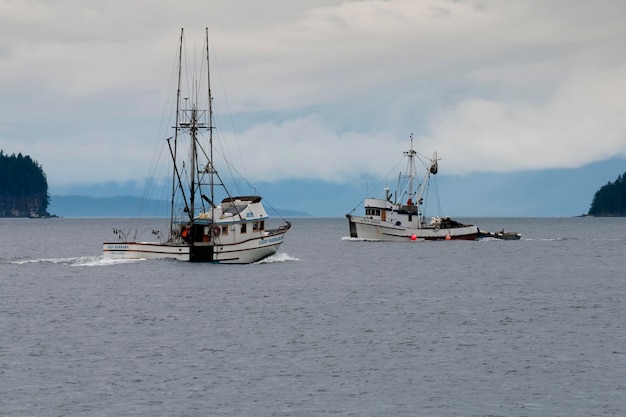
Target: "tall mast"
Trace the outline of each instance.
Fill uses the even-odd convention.
[[[413,199],[415,194],[414,190],[413,185],[415,174],[415,168],[413,159],[416,154],[413,148],[413,134],[411,133],[410,137],[410,141],[411,145],[409,151],[405,151],[404,154],[408,157],[409,173],[409,184],[408,191],[410,199]]]
[[[173,160],[172,185],[171,194],[170,223],[170,231],[172,230],[174,219],[175,195],[177,175],[176,170],[177,144],[178,133],[180,126],[180,101],[181,89],[182,67],[182,59],[183,37],[184,29],[181,27],[181,32],[179,46],[178,78],[177,88],[176,111],[176,115],[173,152],[172,156]]]
[[[208,34],[208,28],[209,27],[205,28],[206,44],[207,73],[208,102],[209,120],[209,151],[210,187],[210,198],[211,202],[215,202],[214,189],[214,177],[215,169],[213,159],[213,130],[214,128],[213,123],[212,100],[210,73],[209,41]],[[210,213],[215,213],[212,209]],[[214,221],[214,218],[211,220]]]
[[[190,123],[191,151],[190,160],[190,200],[189,211],[190,223],[193,225],[195,209],[195,197],[197,160],[197,132],[198,128],[197,111],[197,106],[194,100],[192,100],[190,115],[191,118]],[[191,94],[195,96],[195,93]]]

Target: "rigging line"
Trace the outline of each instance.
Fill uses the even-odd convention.
[[[171,185],[170,223],[170,238],[171,236],[174,220],[174,212],[176,196],[179,188],[183,194],[183,196],[185,207],[187,207],[187,203],[182,186],[180,175],[177,168],[177,162],[178,142],[181,120],[181,88],[183,72],[183,52],[186,56],[186,50],[183,48],[184,44],[184,29],[181,28],[180,42],[178,47],[177,76],[176,106],[175,119],[175,126],[174,141],[173,148],[170,141],[168,140],[168,146],[173,163]]]
[[[166,199],[164,195],[165,189],[158,184],[159,178],[163,178],[156,172],[156,168],[162,166],[161,162],[164,158],[164,154],[165,146],[158,146],[158,154],[156,157],[157,162],[154,165],[150,173],[144,182],[144,190],[141,198],[141,202],[139,214],[147,214],[147,204],[151,197],[160,200]],[[153,216],[157,213],[158,209],[154,203],[151,203],[153,207],[151,215]]]
[[[396,164],[393,168],[391,168],[387,174],[372,188],[375,189],[379,189],[382,184],[390,179],[391,175],[397,171],[397,167],[404,161],[404,157],[402,157]],[[347,214],[349,214],[353,213],[358,207],[364,204],[364,202],[362,198],[359,203]]]
[[[211,205],[214,206],[215,193],[214,189],[215,185],[215,168],[213,163],[214,155],[213,156],[214,148],[213,134],[215,130],[214,125],[213,100],[213,96],[211,82],[211,73],[210,68],[211,64],[210,60],[209,37],[208,26],[205,29],[205,37],[206,59],[207,66],[206,70],[207,78],[207,83],[208,117],[210,156],[208,158],[211,164],[211,168],[209,173],[210,179],[210,193]],[[214,212],[212,209],[211,221],[215,221]]]
[[[218,130],[216,133],[219,145],[214,148],[222,157],[226,161],[232,160],[225,155],[230,154],[230,150],[228,149],[227,142],[222,136]],[[240,177],[245,179],[245,176],[238,172],[233,172],[232,168],[235,164],[227,164],[228,172],[230,177],[233,181],[232,187],[240,194],[244,194],[241,190],[239,183],[235,179]],[[242,162],[241,167],[246,167]]]
[[[253,188],[252,184],[250,184],[247,180],[234,166],[224,154],[221,149],[213,149],[221,156],[229,170],[236,173],[239,178],[243,180],[246,184]],[[231,172],[231,176],[234,178],[235,177]]]
[[[227,166],[238,175],[241,180],[251,188],[253,189],[255,188],[229,161],[221,151],[217,149],[214,150],[224,159]],[[288,222],[272,204],[266,199],[266,204],[273,209],[282,220],[288,223]],[[218,174],[218,179],[223,183],[221,178]],[[226,193],[231,197],[227,189]]]
[[[443,212],[442,210],[440,197],[437,177],[435,175],[432,180],[434,182],[433,189],[434,187],[435,198],[437,202],[438,210],[440,216],[442,216]]]
[[[172,113],[169,107],[174,100],[170,98],[176,95],[174,94],[175,90],[178,68],[179,49],[177,44],[177,48],[174,51],[168,79],[173,81],[167,84],[161,109],[159,122],[155,138],[160,138],[154,141],[156,145],[152,147],[152,155],[149,167],[148,174],[144,180],[140,204],[136,212],[137,216],[149,216],[146,203],[151,197],[158,200],[169,199],[164,196],[164,190],[158,184],[159,179],[163,177],[169,178],[169,173],[163,174],[163,161],[165,153],[166,143],[160,139],[166,136],[172,126]],[[156,214],[158,208],[155,206],[153,210],[152,215]],[[158,194],[155,190],[159,191]]]
[[[364,204],[363,200],[361,200],[361,202],[351,210],[348,214],[352,214],[357,208],[363,204]]]
[[[422,210],[421,211],[421,216],[425,216],[428,211],[429,199],[428,197],[430,192],[430,181],[426,181],[425,187],[421,195],[424,201]]]
[[[223,78],[222,79],[221,74],[220,65],[215,52],[215,48],[211,48],[211,52],[213,59],[213,64],[217,71],[217,75],[221,86],[221,90],[223,94],[223,98],[227,112],[231,127],[231,130],[234,137],[234,141],[239,154],[239,158],[244,172],[244,174],[247,178],[247,173],[245,167],[242,151],[236,131],[233,119],[232,114],[231,108],[227,97],[225,93],[226,90]],[[225,149],[225,153],[231,153],[226,142],[221,140],[220,142]],[[211,44],[212,44],[210,35],[209,40]]]
[[[272,209],[274,210],[274,211],[284,222],[289,223],[291,223],[286,220],[286,218],[282,216],[278,210],[267,200],[265,200],[267,205]]]
[[[175,174],[178,179],[178,186],[182,195],[184,201],[185,207],[188,207],[187,199],[183,188],[182,185],[181,175],[176,167],[176,165],[174,165],[174,170]],[[174,158],[174,151],[168,139],[168,143],[170,151],[172,158]],[[189,217],[193,217],[193,213],[189,213]],[[172,197],[172,205],[174,201]],[[173,209],[172,212],[173,214]]]
[[[415,151],[416,157],[417,155],[419,160],[423,162],[423,158],[424,159],[431,161],[431,159],[430,157],[423,154],[419,152]]]

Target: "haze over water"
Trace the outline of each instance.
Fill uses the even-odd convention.
[[[225,266],[162,261],[113,262],[101,258],[101,241],[113,239],[113,226],[134,232],[137,221],[126,219],[0,219],[3,234],[0,240],[0,416],[329,416],[626,416],[626,309],[624,305],[626,254],[626,218],[467,219],[483,229],[520,231],[521,241],[417,242],[402,244],[349,240],[347,219],[296,219],[278,255],[257,265]],[[150,228],[163,225],[161,221],[141,220],[137,239],[151,239]]]

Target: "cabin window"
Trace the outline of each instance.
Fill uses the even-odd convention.
[[[247,233],[247,225],[246,223],[242,223],[241,226],[241,234],[243,234]]]
[[[375,216],[380,216],[381,214],[381,210],[379,209],[370,208],[366,209],[366,215]]]
[[[229,226],[226,225],[222,226],[222,229],[221,234],[224,236],[228,235],[228,227]]]
[[[412,220],[412,214],[409,214],[408,217],[408,221],[411,222]]]
[[[253,225],[253,232],[257,232],[259,229],[259,222],[254,222]]]
[[[235,206],[232,206],[224,208],[223,211],[224,214],[231,214],[234,216],[238,215],[238,214],[243,212],[246,208],[246,205],[239,205]]]
[[[259,224],[259,230],[262,231],[264,230],[264,221],[260,221]]]

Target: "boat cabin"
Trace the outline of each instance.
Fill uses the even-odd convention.
[[[387,200],[370,198],[364,200],[365,213],[365,217],[370,219],[377,220],[384,222],[390,222],[398,226],[410,228],[421,228],[425,226],[424,219],[420,213],[419,206],[414,204],[409,199],[406,204],[395,204]]]

